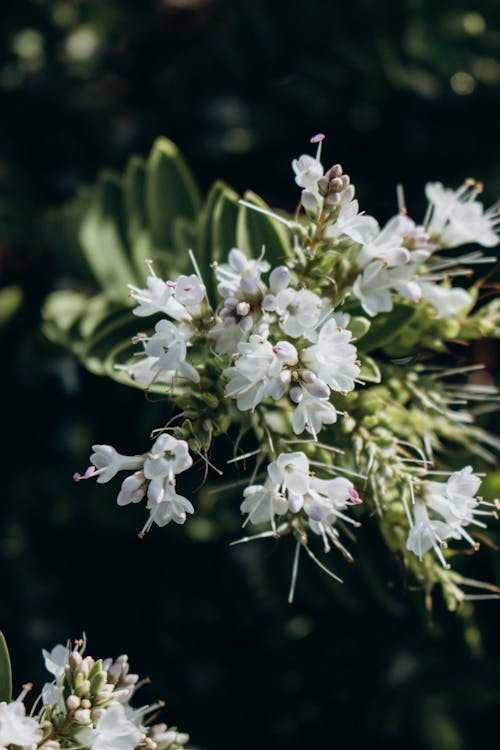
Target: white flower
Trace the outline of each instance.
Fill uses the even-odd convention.
[[[448,287],[429,282],[418,282],[422,293],[422,297],[436,309],[436,319],[453,319],[459,317],[461,313],[468,311],[472,306],[474,301],[470,293],[460,287]]]
[[[220,322],[211,328],[210,335],[215,341],[215,351],[219,354],[233,354],[237,349],[245,334],[236,323],[236,319],[230,320],[226,319]]]
[[[305,363],[331,388],[335,391],[346,392],[352,391],[355,387],[354,380],[360,372],[359,366],[355,363],[357,354],[356,349],[350,342],[352,335],[350,331],[338,327],[335,320],[331,319],[324,324],[319,333],[317,343],[303,351],[302,356]]]
[[[417,555],[421,561],[423,555],[431,549],[434,550],[443,567],[448,567],[442,553],[441,549],[446,548],[446,544],[445,540],[452,535],[453,529],[446,523],[439,520],[430,520],[425,504],[417,500],[413,506],[414,516],[414,523],[410,529],[406,545],[407,549]]]
[[[478,185],[473,181],[467,181],[458,189],[454,191],[443,186],[441,182],[427,183],[425,190],[430,206],[430,219],[425,227],[429,234],[438,236],[440,243],[445,247],[455,247],[462,244],[475,242],[486,247],[495,247],[498,243],[498,237],[497,228],[500,223],[500,218],[497,205],[485,211],[482,203],[476,200],[478,193]]]
[[[295,181],[297,185],[307,190],[314,191],[317,185],[318,180],[323,176],[324,170],[320,161],[316,158],[306,154],[304,154],[298,158],[292,161],[292,167],[295,173]]]
[[[282,369],[283,365],[295,365],[298,360],[297,351],[293,345],[285,341],[280,341],[273,345],[261,336],[253,334],[248,342],[241,342],[238,347],[240,355],[233,366],[224,370],[223,374],[228,380],[226,387],[226,397],[236,398],[238,409],[242,411],[252,410],[268,395],[275,399],[281,398],[290,381],[290,372]]]
[[[456,539],[463,538],[472,546],[476,544],[474,540],[463,528],[471,524],[485,528],[485,524],[477,520],[476,516],[492,515],[492,513],[480,509],[477,494],[481,481],[479,477],[473,473],[472,467],[468,466],[459,471],[452,473],[446,483],[428,482],[426,488],[426,500],[427,506],[440,516],[452,529],[451,535]]]
[[[375,237],[379,230],[378,222],[372,217],[359,212],[359,206],[358,201],[354,199],[342,203],[335,223],[328,226],[325,231],[324,236],[328,238],[337,238],[343,235],[346,235],[356,242],[362,244],[368,243]]]
[[[304,510],[313,521],[324,523],[330,521],[332,516],[337,517],[352,523],[351,519],[342,512],[351,505],[361,504],[361,501],[351,482],[343,477],[338,477],[328,480],[324,480],[314,477],[310,481],[310,487],[304,498]]]
[[[333,424],[337,421],[337,414],[336,410],[326,397],[322,399],[313,396],[306,391],[294,411],[292,423],[293,430],[295,434],[299,435],[305,430],[316,437],[324,425]]]
[[[193,329],[184,325],[176,325],[167,320],[160,320],[155,327],[155,334],[149,338],[145,344],[146,355],[158,358],[158,367],[167,371],[172,371],[197,383],[201,380],[198,371],[189,363],[185,361],[187,352],[187,345],[193,333]]]
[[[153,269],[152,262],[148,261],[147,263],[150,273],[147,278],[146,283],[146,288],[142,289],[129,284],[131,295],[139,304],[133,311],[136,316],[144,317],[159,313],[164,313],[177,320],[190,319],[190,316],[184,306],[174,299],[173,294],[175,283],[171,282],[166,282],[157,277]]]
[[[287,287],[276,295],[276,311],[280,317],[279,322],[281,328],[285,333],[294,338],[302,336],[313,342],[317,339],[316,328],[325,314],[325,304],[318,295],[307,289],[295,290]]]
[[[280,487],[281,493],[287,493],[288,501],[288,505],[291,512],[295,513],[299,511],[303,505],[303,495],[309,488],[310,482],[309,463],[306,455],[302,452],[295,452],[287,454],[280,454],[276,460],[268,465],[267,471],[270,478],[275,485]]]
[[[49,653],[46,649],[42,649],[46,669],[57,679],[63,676],[68,660],[69,652],[68,647],[58,643]]]
[[[371,238],[367,243],[363,244],[359,254],[356,260],[359,267],[363,268],[372,260],[376,259],[382,261],[389,266],[397,266],[406,264],[411,259],[411,253],[403,244],[406,235],[410,232],[414,230],[414,222],[405,215],[399,214],[393,217],[379,233]]]
[[[191,314],[199,313],[199,306],[206,293],[205,286],[194,273],[189,276],[181,275],[175,280],[175,299],[182,305],[186,307]]]
[[[109,706],[98,720],[95,727],[86,727],[77,733],[77,739],[80,744],[90,750],[133,750],[144,737],[143,732],[131,721],[127,717],[124,707],[117,703]]]
[[[159,369],[159,357],[154,357],[146,356],[124,365],[114,365],[114,369],[125,371],[136,382],[146,385],[150,385],[154,382],[158,384],[162,384],[172,386],[175,378],[175,372],[171,371],[169,372]]]
[[[352,289],[353,295],[360,300],[362,307],[370,316],[374,316],[381,312],[390,312],[393,307],[393,291],[413,302],[418,302],[421,297],[420,286],[414,278],[415,268],[414,264],[407,264],[399,267],[389,268],[380,261],[371,261],[355,280]]]
[[[42,738],[43,734],[42,730],[38,723],[35,719],[26,716],[26,709],[22,702],[17,701],[10,703],[0,702],[0,750],[7,750],[11,745],[22,748],[30,748],[36,746]]]
[[[259,291],[261,285],[260,280],[261,273],[268,271],[270,267],[268,261],[249,259],[239,248],[234,248],[230,250],[228,257],[228,263],[218,265],[215,269],[215,274],[218,281],[219,281],[218,290],[222,297],[232,297],[240,298],[242,289],[249,294],[255,293]]]
[[[126,477],[122,483],[120,491],[117,497],[117,504],[123,506],[132,503],[137,503],[142,500],[146,493],[146,479],[142,471],[138,471],[133,474]]]
[[[259,524],[265,522],[273,522],[274,516],[280,516],[287,512],[288,508],[287,501],[279,491],[277,486],[268,478],[264,485],[252,485],[245,489],[244,494],[244,500],[240,507],[242,513],[247,513],[249,521],[254,524]]]
[[[190,514],[194,513],[194,508],[191,502],[185,497],[178,494],[168,480],[154,479],[149,486],[148,498],[149,498],[147,506],[151,512],[145,530],[149,529],[153,522],[162,527],[173,521],[178,524],[183,524],[186,520],[186,513]]]
[[[183,472],[192,466],[193,461],[189,451],[189,446],[185,441],[177,439],[166,433],[162,433],[156,440],[144,461],[144,476],[148,479],[166,478],[171,481],[178,474]]]
[[[93,465],[87,469],[83,475],[76,473],[72,476],[76,482],[82,479],[97,478],[97,483],[105,483],[111,480],[120,470],[135,470],[141,468],[143,464],[143,457],[138,455],[132,456],[121,455],[111,445],[92,445],[93,452],[90,457],[90,460]]]

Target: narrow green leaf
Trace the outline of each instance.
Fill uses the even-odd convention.
[[[10,702],[12,699],[12,675],[10,657],[6,642],[2,632],[0,630],[0,701]]]
[[[80,225],[79,238],[83,253],[97,281],[105,291],[117,298],[125,299],[127,294],[127,284],[133,282],[136,276],[129,259],[125,241],[125,232],[121,186],[118,180],[108,173],[103,173],[100,177],[89,206]]]
[[[371,322],[368,318],[360,316],[353,316],[349,322],[348,327],[352,334],[354,340],[358,341],[366,335],[369,330],[371,326]]]
[[[238,214],[237,231],[237,246],[251,257],[258,257],[264,246],[266,259],[273,265],[283,264],[290,254],[290,237],[286,228],[277,220],[267,215],[240,205]],[[257,195],[248,191],[243,195],[246,201],[266,210],[271,210],[267,204]]]
[[[154,144],[146,166],[146,209],[154,247],[159,248],[165,248],[171,246],[173,241],[173,220],[180,216],[195,220],[200,208],[200,199],[198,190],[190,171],[176,146],[169,140],[165,138],[158,138]]]
[[[380,348],[391,341],[399,330],[411,320],[415,313],[415,308],[414,306],[397,303],[390,313],[381,314],[372,319],[370,329],[362,339],[359,348],[364,352],[369,352],[375,349]]]
[[[238,201],[240,196],[222,181],[216,181],[210,190],[199,223],[200,227],[199,232],[198,248],[196,254],[203,280],[206,286],[209,299],[213,305],[215,302],[215,279],[211,263],[225,261],[229,250],[236,245],[236,226],[239,208]]]
[[[123,193],[127,227],[127,235],[131,258],[138,280],[141,284],[145,282],[148,272],[144,261],[151,258],[153,254],[152,243],[148,225],[145,194],[146,190],[146,166],[144,160],[138,156],[132,156],[128,163],[123,179]]]

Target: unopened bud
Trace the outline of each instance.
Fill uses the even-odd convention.
[[[81,663],[83,659],[82,655],[77,651],[73,651],[69,656],[68,662],[69,666],[73,669],[77,668]]]
[[[236,307],[236,311],[239,316],[245,317],[250,311],[250,305],[246,302],[242,301],[244,302],[239,302]]]
[[[301,387],[299,386],[292,386],[290,389],[289,394],[290,398],[294,403],[298,404],[302,401],[303,397],[303,391]]]
[[[269,282],[271,291],[275,294],[284,289],[288,286],[291,277],[289,269],[286,266],[282,265],[277,267],[272,270],[269,276]]]
[[[253,325],[253,316],[251,315],[247,315],[246,317],[242,318],[239,324],[240,328],[244,333],[249,332]]]
[[[271,312],[275,310],[276,306],[276,299],[274,294],[267,294],[263,299],[261,305],[262,309],[265,311]]]
[[[67,708],[69,711],[73,711],[77,710],[80,706],[81,700],[80,702],[80,698],[76,695],[72,694],[66,699],[66,704]]]
[[[350,183],[350,179],[349,175],[345,174],[343,174],[340,178],[342,190],[348,187]]]
[[[88,699],[83,699],[81,702],[81,708],[86,709],[87,709],[91,708],[92,704],[91,703]]]
[[[335,192],[340,192],[347,185],[344,185],[342,178],[336,177],[330,181],[329,186],[330,191]]]
[[[304,370],[301,372],[301,376],[304,383],[311,384],[315,382],[317,378],[317,375],[312,371],[308,370]]]
[[[336,178],[340,177],[343,173],[343,170],[341,165],[339,164],[335,164],[329,169],[328,173],[330,178]]]
[[[317,378],[315,382],[310,384],[307,384],[306,387],[308,391],[313,397],[321,399],[325,399],[329,397],[330,393],[330,389],[325,382],[318,378]]]
[[[327,205],[332,205],[330,206],[338,205],[340,202],[341,198],[339,193],[337,192],[332,192],[327,195],[326,200]]]
[[[91,715],[89,709],[78,709],[74,715],[75,720],[83,724],[89,724],[91,721]]]

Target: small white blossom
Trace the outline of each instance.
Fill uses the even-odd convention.
[[[117,497],[117,504],[123,506],[132,503],[138,503],[143,499],[146,493],[146,479],[142,471],[138,471],[133,474],[126,477],[122,483],[120,491]]]
[[[242,289],[249,294],[258,292],[261,287],[261,273],[268,271],[270,267],[268,262],[260,259],[256,260],[247,258],[246,254],[237,248],[230,249],[228,257],[228,263],[216,265],[215,274],[218,281],[219,281],[218,290],[222,297],[235,297],[239,299],[241,295]]]
[[[324,236],[327,238],[337,238],[346,235],[356,242],[362,244],[369,243],[377,234],[379,230],[378,222],[372,217],[363,213],[359,213],[359,206],[358,201],[354,199],[342,203],[335,223],[328,226],[325,231]]]
[[[189,451],[189,446],[185,441],[177,439],[166,433],[162,433],[156,440],[151,449],[145,458],[143,471],[146,478],[152,480],[158,478],[166,478],[171,480],[178,474],[183,472],[192,466],[193,461]]]
[[[151,481],[149,487],[152,492],[148,492],[148,502],[147,507],[151,512],[148,521],[144,530],[147,531],[151,526],[155,522],[158,526],[162,527],[173,521],[178,524],[182,524],[186,521],[187,513],[191,514],[195,512],[192,504],[186,497],[179,495],[167,480],[156,479]]]
[[[281,493],[287,493],[288,505],[291,512],[296,513],[302,508],[304,500],[303,497],[305,492],[309,489],[310,481],[309,463],[305,454],[301,452],[295,452],[287,454],[280,454],[276,460],[268,465],[267,471],[270,478],[274,484],[280,488]]]
[[[253,334],[248,342],[239,343],[238,349],[240,356],[232,367],[224,369],[223,374],[228,380],[226,387],[226,397],[236,398],[238,409],[242,411],[253,410],[268,395],[275,399],[280,398],[284,393],[290,381],[289,372],[282,370],[283,365],[295,365],[298,360],[297,351],[293,345],[285,341],[280,341],[273,345],[263,337]]]
[[[80,744],[90,750],[133,750],[144,737],[143,732],[131,721],[127,717],[125,709],[121,704],[115,703],[108,707],[99,719],[94,727],[86,727],[76,734]]]
[[[352,289],[352,294],[359,299],[363,308],[370,316],[374,316],[381,312],[390,312],[393,308],[393,292],[415,303],[419,301],[422,295],[420,287],[414,277],[416,267],[412,264],[407,264],[399,267],[389,268],[380,261],[371,261],[360,275],[355,280]]]
[[[305,363],[331,388],[335,391],[346,392],[352,391],[355,386],[354,379],[359,375],[360,369],[356,363],[357,349],[350,343],[352,336],[350,331],[337,327],[335,319],[331,319],[324,324],[319,333],[317,343],[303,351],[302,356]]]
[[[414,222],[405,215],[399,214],[390,220],[383,229],[366,243],[362,245],[360,252],[356,260],[359,267],[364,268],[371,260],[378,260],[383,261],[388,267],[404,265],[411,259],[412,255],[408,249],[403,245],[406,235],[414,229]]]
[[[248,519],[251,523],[256,524],[267,522],[272,524],[275,516],[280,516],[287,512],[288,508],[287,501],[279,491],[274,483],[268,478],[264,485],[253,485],[245,489],[244,494],[244,500],[240,507],[242,513],[248,514]]]
[[[199,313],[199,306],[206,294],[205,286],[194,273],[189,276],[181,275],[175,280],[175,298],[177,302],[186,307],[191,314]]]
[[[36,719],[26,716],[26,710],[24,704],[19,701],[8,703],[2,701],[0,704],[0,750],[9,750],[10,746],[14,746],[17,748],[32,748],[36,746],[42,738],[43,732]]]
[[[90,461],[93,466],[89,467],[83,475],[75,473],[73,477],[76,482],[82,479],[96,478],[98,483],[106,483],[115,477],[118,472],[122,470],[133,470],[140,469],[143,464],[143,457],[138,455],[132,456],[120,455],[113,446],[96,444],[92,446],[93,452],[90,457]]]
[[[478,185],[472,180],[466,182],[455,191],[445,187],[439,182],[427,183],[425,190],[430,206],[430,218],[427,224],[426,229],[431,236],[436,235],[443,247],[456,247],[463,244],[476,242],[484,247],[495,247],[498,243],[498,228],[500,221],[497,205],[485,211],[482,202],[476,200],[478,193]]]
[[[306,289],[295,290],[291,288],[286,288],[278,293],[276,297],[276,311],[279,316],[279,323],[282,330],[288,335],[294,338],[302,336],[313,342],[317,339],[316,329],[328,308],[318,295]]]
[[[448,287],[438,284],[430,282],[419,282],[419,286],[421,290],[422,297],[434,307],[436,311],[436,318],[441,319],[456,319],[460,314],[468,311],[472,306],[474,301],[470,293],[460,287]]]
[[[320,161],[316,158],[306,154],[304,154],[298,158],[292,161],[292,167],[295,173],[295,181],[297,185],[307,190],[314,191],[317,185],[318,180],[324,175],[324,169]]]
[[[131,292],[130,296],[139,303],[133,310],[134,314],[140,317],[146,317],[158,313],[163,313],[177,320],[190,319],[190,315],[182,304],[174,298],[174,293],[175,283],[171,282],[166,282],[157,277],[153,269],[152,262],[147,261],[149,272],[146,282],[146,288],[142,289],[129,284]]]
[[[69,650],[67,645],[57,644],[50,652],[42,648],[42,652],[44,659],[46,669],[57,679],[61,678],[64,674],[65,668],[68,662]]]
[[[200,380],[199,372],[191,364],[186,361],[187,345],[193,333],[193,329],[185,325],[176,325],[167,320],[160,320],[155,327],[155,334],[149,338],[145,344],[145,351],[148,356],[158,358],[158,367],[169,372],[174,372],[196,383]]]
[[[304,394],[294,411],[292,423],[293,430],[295,434],[299,435],[305,430],[316,437],[324,425],[334,424],[337,419],[337,411],[327,398],[320,399],[315,397],[305,391]]]
[[[451,527],[443,521],[430,519],[425,504],[417,500],[413,506],[414,518],[414,523],[410,529],[406,545],[407,549],[417,555],[421,561],[423,556],[429,549],[433,549],[441,563],[446,568],[447,566],[441,550],[446,547],[446,539],[452,535],[453,531]]]

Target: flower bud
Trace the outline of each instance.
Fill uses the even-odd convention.
[[[243,292],[250,295],[255,295],[259,290],[257,282],[252,278],[248,276],[242,276],[240,283],[240,287]]]
[[[335,164],[328,170],[328,174],[330,178],[336,178],[340,177],[343,173],[343,170],[341,165],[339,164]]]
[[[276,306],[276,297],[272,294],[267,294],[263,299],[261,305],[262,309],[265,311],[271,312],[275,310]]]
[[[291,277],[289,269],[286,266],[282,265],[277,267],[272,270],[269,276],[269,281],[270,289],[273,294],[276,294],[284,289],[288,286]]]
[[[321,399],[325,399],[329,397],[330,393],[330,389],[325,382],[318,378],[317,378],[315,382],[305,385],[307,390],[313,397]]]
[[[318,201],[316,197],[312,192],[307,190],[303,190],[301,196],[301,202],[303,206],[306,210],[315,211],[318,209]]]
[[[244,333],[249,332],[253,325],[253,316],[251,315],[247,315],[246,317],[242,318],[242,319],[239,324],[240,328]]]
[[[91,721],[90,709],[78,709],[74,715],[75,720],[83,724],[89,724]]]
[[[68,711],[73,711],[77,710],[80,706],[81,700],[80,702],[80,698],[76,695],[72,694],[66,699],[66,704]]]
[[[237,314],[243,317],[247,315],[250,311],[250,305],[246,302],[242,301],[244,302],[239,302],[236,307],[236,310]]]
[[[78,664],[81,664],[83,658],[79,652],[77,651],[73,651],[69,656],[68,662],[70,667],[74,669],[80,665]]]
[[[309,370],[303,370],[301,373],[301,377],[304,383],[310,384],[314,383],[317,379],[317,376],[313,371]]]
[[[290,398],[294,403],[298,404],[302,401],[303,397],[303,389],[299,386],[292,386],[290,389],[289,394]]]

